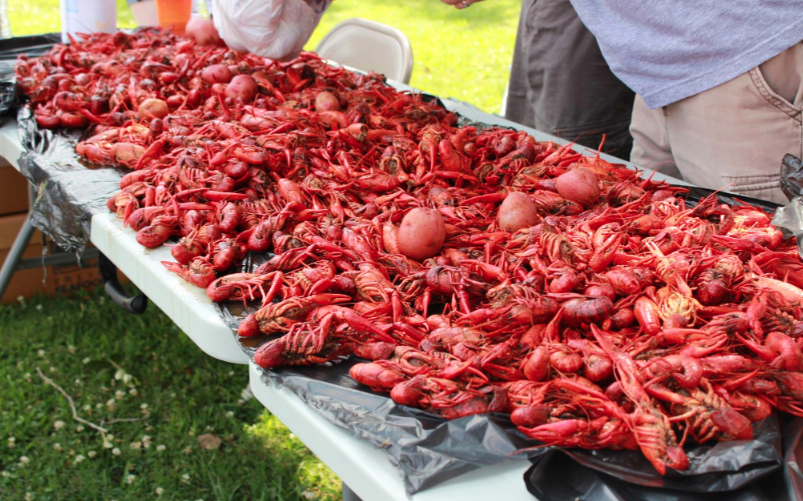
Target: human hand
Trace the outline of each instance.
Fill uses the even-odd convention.
[[[459,10],[461,10],[470,6],[475,3],[479,2],[484,0],[440,0],[444,3],[453,6]]]

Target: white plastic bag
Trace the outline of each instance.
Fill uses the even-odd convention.
[[[303,0],[213,0],[213,19],[220,36],[230,48],[239,51],[248,51],[263,57],[278,59],[292,58],[298,55],[314,30],[330,1],[311,0],[312,6]]]

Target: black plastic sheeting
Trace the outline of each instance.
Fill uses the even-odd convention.
[[[450,421],[417,409],[396,405],[387,395],[375,393],[349,378],[347,369],[361,360],[351,357],[327,365],[262,371],[264,383],[287,387],[332,423],[386,451],[400,471],[408,492],[412,494],[479,467],[527,457],[536,462],[524,479],[533,494],[545,500],[582,499],[691,499],[689,492],[727,493],[739,496],[755,492],[771,479],[783,474],[785,482],[774,497],[737,497],[733,499],[777,499],[782,493],[793,500],[800,491],[798,467],[792,452],[797,451],[803,420],[788,420],[783,433],[775,416],[756,426],[754,440],[688,448],[691,466],[688,472],[671,471],[661,478],[638,451],[590,451],[532,447],[537,444],[516,430],[506,414],[476,415]],[[29,111],[23,107],[17,112],[21,139],[26,151],[19,160],[23,174],[39,188],[33,211],[33,225],[50,235],[61,247],[80,253],[88,240],[91,215],[108,211],[104,202],[117,191],[123,171],[111,168],[101,168],[83,163],[73,151],[80,137],[77,132],[39,130]],[[46,51],[56,39],[45,37],[26,37],[28,42],[18,39],[0,41],[0,62],[21,52]],[[232,302],[216,308],[234,331],[245,314],[254,310]],[[14,80],[0,70],[0,104],[9,108],[17,104],[6,83]],[[719,193],[720,200],[735,205],[741,200],[773,211],[777,205],[744,197],[735,198]],[[252,356],[257,347],[273,337],[239,340],[245,352]],[[269,256],[251,255],[243,265],[243,272],[252,270]],[[712,193],[709,189],[690,188],[688,199],[693,203]],[[799,162],[789,162],[789,168],[801,171]],[[718,493],[705,499],[724,499]],[[796,226],[803,234],[803,223]]]
[[[519,432],[505,414],[476,415],[450,421],[418,409],[395,404],[387,394],[377,393],[355,382],[349,375],[349,369],[355,364],[366,360],[351,356],[331,363],[302,367],[287,367],[270,370],[260,369],[262,383],[288,388],[332,423],[346,430],[354,436],[384,450],[399,469],[408,492],[412,494],[479,467],[530,457],[544,453],[545,449],[519,452],[535,443]],[[255,312],[255,307],[244,307],[242,302],[216,303],[216,308],[246,353],[252,359],[257,348],[278,336],[241,338],[236,333],[237,327],[247,314]],[[243,271],[251,271],[271,256],[251,254],[243,266]]]
[[[529,492],[542,501],[748,501],[794,501],[803,499],[803,476],[798,458],[801,452],[799,444],[803,427],[803,419],[784,419],[781,424],[772,416],[758,428],[774,436],[773,448],[780,456],[764,464],[757,462],[755,466],[744,470],[726,470],[722,473],[691,476],[668,475],[661,486],[645,485],[633,479],[626,471],[617,476],[579,460],[572,451],[553,451],[532,460],[533,465],[525,474],[525,482]]]
[[[329,364],[307,367],[291,367],[260,371],[263,383],[288,388],[328,420],[356,437],[383,449],[399,469],[408,493],[415,493],[477,468],[528,457],[537,465],[529,470],[524,480],[531,492],[541,497],[534,489],[532,482],[538,480],[539,484],[535,489],[546,488],[537,475],[554,467],[554,461],[564,461],[578,470],[637,488],[676,489],[688,492],[728,492],[743,488],[781,468],[784,458],[779,425],[775,416],[753,426],[755,437],[752,441],[729,442],[685,448],[691,464],[689,470],[682,472],[669,470],[665,476],[659,475],[639,451],[595,451],[542,447],[518,431],[505,414],[474,415],[450,421],[421,410],[395,404],[386,394],[379,394],[355,382],[347,375],[350,367],[365,360],[351,356]],[[232,302],[215,305],[225,322],[235,331],[242,320],[257,308]],[[778,204],[750,198],[718,193],[720,200],[731,205],[748,203],[772,212]],[[251,359],[257,348],[275,337],[240,338],[233,334]],[[715,192],[690,186],[687,201],[692,205]],[[249,272],[272,256],[251,254],[240,271]],[[597,497],[602,486],[587,486],[592,496],[580,499],[613,500],[617,497]],[[564,498],[551,491],[552,499],[575,500],[577,495]]]
[[[119,190],[119,182],[124,172],[115,168],[101,167],[85,163],[75,154],[74,147],[81,137],[78,131],[61,130],[56,133],[38,128],[35,119],[28,108],[20,106],[21,97],[15,86],[14,65],[18,54],[33,56],[44,55],[61,37],[57,34],[49,34],[0,40],[0,113],[7,114],[16,112],[20,138],[24,151],[18,161],[22,175],[36,187],[36,194],[31,213],[31,223],[46,234],[65,251],[75,252],[79,259],[88,242],[90,233],[90,222],[92,215],[108,211],[105,205],[106,200]],[[11,117],[3,117],[4,122]]]
[[[789,204],[777,210],[772,222],[776,226],[784,230],[787,236],[795,235],[798,246],[799,252],[803,257],[803,160],[788,154],[784,157],[781,169],[781,187],[785,195],[791,200]]]
[[[5,114],[12,110],[18,103],[15,86],[14,69],[17,56],[21,54],[26,54],[30,56],[39,56],[44,54],[56,43],[60,41],[60,34],[47,34],[5,39],[0,39],[0,114]]]
[[[80,133],[73,131],[60,131],[56,133],[38,128],[35,119],[28,108],[20,108],[17,117],[20,137],[24,151],[19,159],[20,171],[37,189],[30,216],[33,226],[41,230],[66,251],[75,252],[79,259],[89,240],[91,216],[107,212],[106,201],[119,190],[120,181],[124,173],[120,168],[102,167],[84,162],[75,152],[74,148],[80,138]]]

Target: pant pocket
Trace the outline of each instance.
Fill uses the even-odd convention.
[[[721,175],[722,183],[727,185],[724,189],[729,192],[743,195],[759,199],[771,201],[779,203],[786,203],[787,200],[780,188],[780,174],[775,175],[741,175],[735,176]]]
[[[748,74],[753,84],[760,94],[767,102],[799,123],[801,122],[801,107],[796,106],[780,95],[769,85],[760,67],[758,66],[749,71]]]

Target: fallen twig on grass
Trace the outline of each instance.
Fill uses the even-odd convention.
[[[70,406],[74,420],[91,427],[96,430],[102,433],[106,433],[108,430],[82,418],[78,414],[74,402],[71,396],[51,379],[44,375],[40,368],[37,365],[36,370],[41,379],[47,384],[52,386],[58,390],[67,400]]]
[[[106,424],[109,425],[118,422],[133,422],[142,421],[146,419],[146,417],[143,417],[139,418],[115,418],[111,419],[107,422],[105,421],[101,421],[102,424]]]

